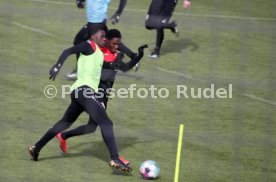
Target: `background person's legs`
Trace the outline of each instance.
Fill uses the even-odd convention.
[[[164,29],[170,29],[177,37],[179,33],[179,32],[177,28],[177,25],[175,21],[170,21],[170,19],[173,13],[175,7],[177,3],[177,0],[164,1],[160,0],[152,0],[152,2],[149,8],[147,18],[145,22],[145,25],[147,29],[157,29],[155,49],[154,47],[154,49],[149,56],[151,58],[158,58],[160,54],[160,49],[161,49],[164,38]]]
[[[149,56],[151,58],[158,58],[160,54],[160,50],[164,39],[164,29],[157,29],[156,32],[156,42],[155,47]]]

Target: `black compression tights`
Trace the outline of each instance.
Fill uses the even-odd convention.
[[[96,129],[98,125],[97,124],[93,119],[93,117],[92,119],[90,116],[89,121],[86,125],[82,125],[74,129],[67,131],[62,132],[62,138],[66,140],[67,139],[71,137],[87,134],[95,132]]]
[[[66,140],[71,137],[88,134],[91,133],[95,132],[96,129],[98,125],[97,124],[93,119],[92,117],[89,117],[89,120],[87,124],[86,125],[82,125],[74,129],[62,132],[62,138]],[[110,81],[101,81],[99,87],[105,91],[110,88],[112,88],[114,82]],[[103,96],[103,98],[101,98],[101,100],[105,107],[105,110],[107,107],[108,97],[106,93],[102,92]]]
[[[108,148],[111,159],[115,159],[119,156],[114,135],[113,128],[113,123],[108,117],[105,110],[99,101],[92,95],[88,96],[90,98],[84,97],[84,93],[83,93],[85,89],[90,89],[89,87],[83,86],[73,91],[71,95],[71,103],[69,106],[62,119],[56,123],[53,127],[49,129],[39,141],[35,145],[38,153],[43,147],[45,145],[60,132],[70,127],[82,112],[85,111],[90,115],[88,116],[94,120],[90,121],[95,123],[95,129],[97,125],[100,127],[103,139]],[[76,98],[76,92],[78,93]]]

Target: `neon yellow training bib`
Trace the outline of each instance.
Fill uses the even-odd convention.
[[[88,43],[93,47],[91,48],[96,47],[94,53],[90,55],[85,55],[81,54],[78,60],[77,67],[77,79],[73,85],[71,87],[71,91],[72,91],[79,87],[86,85],[90,87],[96,92],[98,92],[98,88],[100,80],[102,67],[104,59],[103,53],[101,51],[97,45],[93,42],[88,41],[90,42]]]

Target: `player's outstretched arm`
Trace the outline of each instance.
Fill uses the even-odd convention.
[[[128,62],[127,63],[121,62],[119,69],[124,72],[125,72],[131,69],[141,60],[144,55],[144,49],[148,47],[148,45],[146,44],[143,45],[138,48],[138,53],[134,59],[132,59]]]
[[[93,50],[88,42],[83,42],[83,43],[76,45],[67,49],[63,51],[58,60],[56,64],[53,65],[49,72],[49,79],[54,81],[62,66],[66,59],[72,54],[82,53],[87,55],[88,54],[93,54],[94,50]]]
[[[110,19],[113,25],[114,24],[115,24],[119,22],[120,18],[121,15],[127,2],[127,0],[120,0],[120,5],[119,3],[118,9],[111,17]]]

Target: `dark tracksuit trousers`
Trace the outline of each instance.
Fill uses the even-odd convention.
[[[152,1],[149,8],[147,17],[145,23],[145,27],[150,30],[155,29],[156,29],[157,33],[156,36],[156,42],[155,49],[159,52],[161,48],[164,38],[164,29],[171,29],[171,30],[176,26],[175,22],[170,22],[170,19],[177,3],[177,0],[152,0]]]

